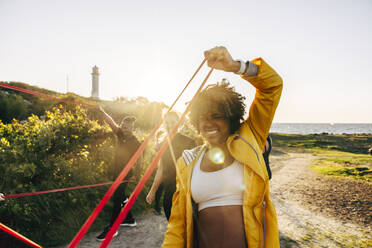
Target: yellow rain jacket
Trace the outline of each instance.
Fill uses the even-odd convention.
[[[276,214],[275,210],[270,198],[269,185],[269,180],[264,160],[262,156],[262,151],[281,95],[282,87],[282,79],[263,59],[259,58],[252,61],[258,66],[258,72],[257,76],[247,77],[243,76],[243,78],[250,82],[256,89],[255,99],[250,107],[248,119],[244,121],[239,130],[234,134],[228,137],[227,142],[228,149],[233,157],[244,165],[244,171],[243,180],[245,187],[243,195],[243,212],[246,238],[249,248],[273,248],[280,247],[279,240],[279,235]],[[182,157],[177,160],[177,189],[173,197],[173,205],[170,219],[168,225],[168,229],[165,235],[162,248],[193,248],[197,247],[194,226],[197,213],[197,209],[192,200],[190,188],[191,188],[191,178],[194,165],[205,147],[198,147],[191,150],[185,150]]]

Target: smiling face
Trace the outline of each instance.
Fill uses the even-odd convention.
[[[198,123],[198,129],[204,138],[210,145],[215,146],[219,146],[224,145],[227,139],[230,134],[230,127],[229,122],[222,111],[215,107],[212,107],[208,112],[200,115]]]
[[[241,125],[245,111],[245,105],[244,103],[245,97],[236,92],[234,88],[224,81],[220,83],[209,85],[204,89],[200,93],[194,104],[191,107],[189,116],[192,123],[208,142],[225,142],[228,136],[237,131]],[[214,137],[211,137],[215,135],[224,135],[221,139]],[[224,133],[228,128],[228,134]]]

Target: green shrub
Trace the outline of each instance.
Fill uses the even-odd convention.
[[[47,111],[45,121],[33,114],[24,125],[15,120],[9,124],[3,124],[0,120],[0,193],[13,194],[31,192],[111,181],[111,177],[107,173],[107,168],[113,163],[115,138],[108,126],[101,126],[96,121],[88,120],[86,111],[78,107],[71,111],[65,111],[61,108],[54,108],[52,112]],[[18,198],[9,199],[0,204],[0,221],[34,241],[45,246],[50,246],[60,244],[70,240],[76,233],[96,206],[109,187],[100,187]],[[97,226],[101,226],[103,221],[107,221],[108,213],[103,213],[103,218],[99,218]]]
[[[116,137],[111,130],[102,120],[101,115],[97,109],[85,110],[70,104],[61,103],[31,95],[3,88],[0,92],[0,191],[7,195],[21,193],[32,192],[112,181],[112,175],[108,174],[108,168],[113,162],[116,141]],[[109,186],[10,199],[0,203],[0,222],[19,232],[37,243],[47,247],[68,243],[78,231],[106,192]],[[119,98],[114,101],[103,101],[91,98],[84,98],[72,93],[62,94],[19,82],[2,82],[15,86],[40,92],[52,96],[71,101],[102,105],[109,114],[118,122],[126,115],[135,115],[137,119],[136,125],[141,129],[137,135],[141,142],[160,120],[165,104],[160,102],[151,102],[142,96],[133,99]],[[150,206],[144,201],[152,181],[152,176],[132,207],[133,213],[138,214]],[[97,230],[106,225],[110,218],[111,202],[109,202],[93,225],[91,230]],[[23,243],[11,238],[6,234],[0,231],[0,247],[24,247]],[[144,153],[143,172],[155,156],[152,140]],[[195,132],[186,126],[183,131],[195,137]],[[128,194],[132,191],[137,183],[131,183],[128,187]]]

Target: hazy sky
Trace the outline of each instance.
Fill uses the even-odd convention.
[[[234,58],[244,60],[262,57],[274,67],[284,80],[284,89],[274,122],[357,122],[372,123],[372,31],[372,0],[321,0],[303,1],[275,0],[251,1],[247,0],[213,1],[190,0],[186,1],[136,1],[22,0],[0,0],[0,81],[19,81],[60,92],[66,92],[66,75],[69,79],[68,91],[85,96],[91,96],[91,71],[95,64],[100,68],[100,98],[111,100],[120,96],[132,97],[144,96],[151,100],[160,101],[171,104],[187,82],[203,58],[203,51],[218,45],[226,45]],[[247,105],[253,100],[254,88],[234,74],[215,72],[208,83],[214,83],[224,77],[229,79],[239,92],[247,96]],[[206,73],[206,67],[177,107],[181,111],[184,101],[188,101]]]

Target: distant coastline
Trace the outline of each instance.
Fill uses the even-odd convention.
[[[273,123],[270,130],[271,133],[275,133],[298,134],[319,134],[323,133],[334,134],[372,134],[372,123]]]

